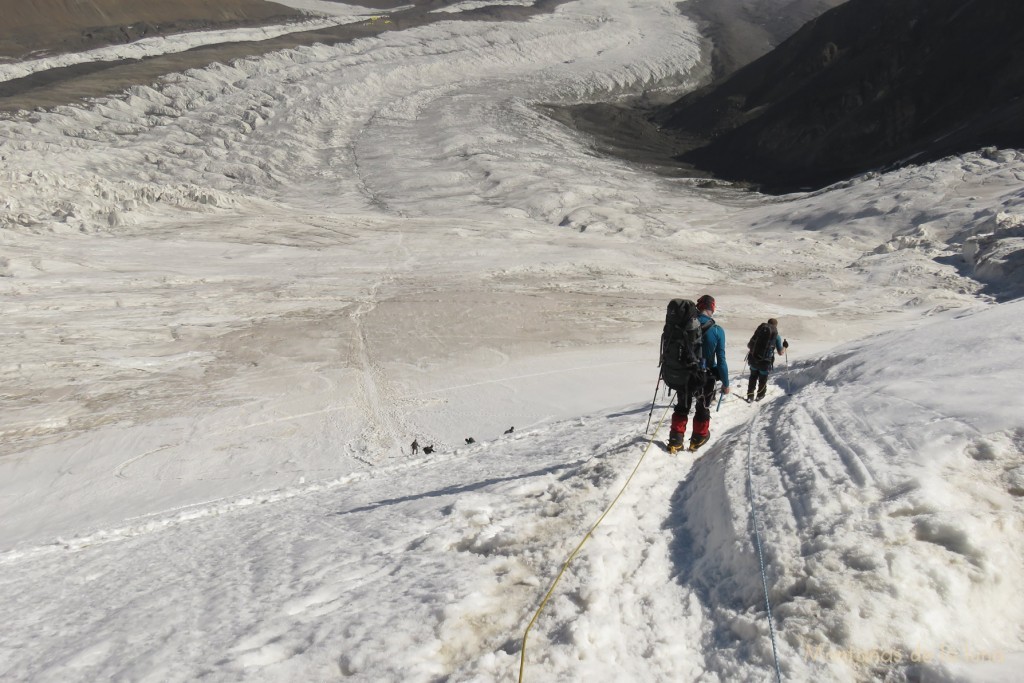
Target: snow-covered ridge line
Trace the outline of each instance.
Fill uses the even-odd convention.
[[[188,32],[179,34],[141,39],[127,44],[104,47],[77,53],[68,53],[26,61],[0,64],[0,83],[24,77],[32,74],[89,62],[129,60],[181,52],[200,46],[224,43],[266,40],[287,34],[314,30],[361,21],[381,13],[369,9],[340,5],[357,11],[347,15],[311,19],[284,24],[250,28]]]
[[[467,0],[465,1],[430,11],[433,13],[458,13],[486,7],[497,6],[534,6],[534,0]]]

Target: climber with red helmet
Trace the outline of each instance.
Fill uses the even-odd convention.
[[[710,407],[713,401],[717,382],[722,381],[722,394],[730,393],[728,368],[726,358],[724,330],[716,324],[713,318],[716,308],[715,298],[706,294],[697,299],[696,305],[703,334],[702,341],[703,370],[692,377],[685,389],[677,391],[677,403],[673,413],[668,447],[670,454],[680,450],[684,443],[689,413],[696,402],[689,451],[695,451],[708,442],[710,435]]]

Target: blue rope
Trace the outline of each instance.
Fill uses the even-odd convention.
[[[763,587],[776,674],[776,680],[781,683],[782,677],[770,602],[761,541],[758,529],[758,519],[754,496],[754,489],[751,460],[752,454],[753,435],[759,416],[755,416],[748,434],[748,456],[747,460],[748,480],[748,491],[751,509],[751,513]]]

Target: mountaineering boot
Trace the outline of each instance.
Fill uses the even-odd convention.
[[[690,441],[689,451],[695,451],[705,444],[709,440],[710,434],[710,420],[699,420],[695,419],[693,425],[693,430]]]
[[[672,431],[670,434],[668,444],[668,453],[673,454],[683,449],[684,445],[684,434],[681,432]]]
[[[749,403],[753,402],[755,398],[755,394],[754,391],[749,391],[746,395],[746,401]]]
[[[767,388],[766,388],[762,390],[759,390],[756,396],[755,400],[759,401],[765,398]]]
[[[685,438],[685,433],[688,421],[687,417],[673,412],[671,420],[670,434],[668,444],[668,453],[673,454],[684,448]]]

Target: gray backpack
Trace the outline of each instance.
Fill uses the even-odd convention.
[[[703,356],[703,338],[707,331],[716,324],[712,319],[702,325],[699,319],[700,312],[693,301],[685,299],[674,299],[668,304],[665,323],[661,339],[660,367],[662,379],[668,387],[678,392],[687,388],[692,377],[703,373],[707,367]]]

